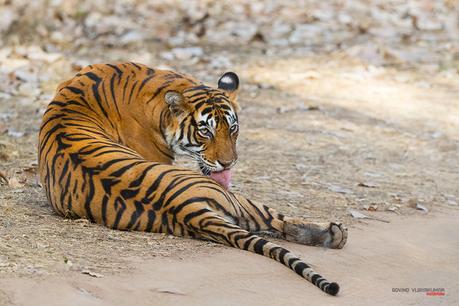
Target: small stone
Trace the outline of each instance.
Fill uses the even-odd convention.
[[[352,190],[338,186],[334,185],[330,185],[328,188],[329,190],[337,193],[346,194],[351,194],[352,192]]]
[[[443,29],[443,24],[440,22],[436,20],[430,19],[426,16],[419,16],[417,20],[417,21],[416,25],[419,30],[428,31],[438,31]]]
[[[7,132],[8,130],[8,128],[5,123],[4,123],[0,121],[0,135],[1,135]]]
[[[15,77],[22,81],[29,82],[36,82],[38,81],[38,77],[37,74],[29,70],[21,69],[17,69],[19,70],[14,71]]]
[[[16,129],[9,129],[7,133],[9,137],[10,136],[16,138],[20,138],[24,136],[25,134],[24,132],[15,130]]]
[[[10,28],[10,27],[17,18],[17,13],[13,8],[8,6],[4,4],[2,4],[0,10],[0,33],[6,33]]]
[[[227,57],[223,56],[216,56],[218,57],[213,57],[210,62],[210,65],[214,68],[222,69],[223,68],[228,68],[232,66],[232,63]]]
[[[200,47],[189,47],[185,48],[175,48],[171,50],[172,53],[176,59],[181,60],[188,60],[195,57],[201,57],[204,53],[202,48]]]
[[[338,15],[338,19],[339,23],[347,25],[352,23],[352,18],[351,16],[347,14],[342,13]]]
[[[130,31],[120,37],[119,39],[119,43],[122,45],[126,45],[131,43],[142,42],[144,39],[144,35],[141,33],[137,31]]]
[[[20,188],[24,186],[24,182],[20,180],[16,177],[13,177],[9,179],[8,184],[11,188]]]
[[[22,84],[18,87],[18,92],[17,94],[21,96],[32,97],[37,96],[39,95],[41,91],[38,87],[37,84],[27,82]]]
[[[171,52],[161,52],[160,55],[161,58],[165,60],[170,61],[174,60],[175,58],[174,54]]]
[[[423,211],[427,213],[428,211],[428,210],[424,205],[417,203],[416,205],[416,209],[419,210]]]

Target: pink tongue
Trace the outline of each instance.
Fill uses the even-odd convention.
[[[212,172],[210,173],[210,177],[225,188],[228,189],[231,182],[231,171],[229,170],[225,170],[217,172]]]

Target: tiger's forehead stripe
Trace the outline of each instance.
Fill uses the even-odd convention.
[[[220,90],[209,87],[205,85],[195,86],[196,87],[189,88],[183,91],[183,95],[188,99],[188,102],[193,104],[202,102],[207,101],[217,103],[229,103],[229,100]]]
[[[237,118],[234,113],[229,112],[220,110],[215,110],[214,112],[210,112],[202,113],[202,111],[199,115],[199,122],[197,125],[198,127],[205,126],[209,126],[215,129],[217,129],[220,124],[220,123],[226,126],[231,126],[236,123],[237,123]]]

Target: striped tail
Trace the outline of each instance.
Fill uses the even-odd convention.
[[[267,240],[255,235],[251,235],[245,239],[238,240],[238,248],[242,241],[245,240],[242,245],[244,250],[250,251],[274,259],[288,267],[304,278],[312,283],[323,291],[331,295],[336,295],[339,291],[339,285],[335,282],[330,282],[312,269],[308,264],[301,260],[289,251],[282,247],[268,241]]]
[[[274,259],[288,267],[304,278],[308,280],[323,291],[331,295],[336,295],[339,290],[339,285],[334,282],[330,282],[317,273],[306,263],[302,261],[288,250],[269,241],[240,228],[238,225],[229,222],[207,209],[205,209],[206,212],[198,215],[198,217],[192,218],[188,224],[203,238],[222,243],[240,249],[253,252]]]

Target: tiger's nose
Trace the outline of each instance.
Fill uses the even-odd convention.
[[[218,162],[221,166],[222,164],[222,167],[226,169],[230,167],[232,165],[233,161],[234,160],[228,160],[230,161],[224,160],[218,160]]]

